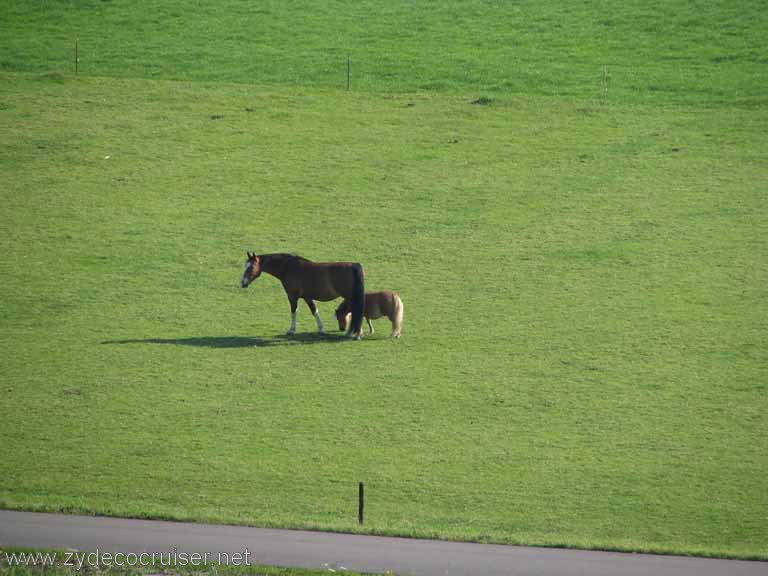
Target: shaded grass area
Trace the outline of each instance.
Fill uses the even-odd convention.
[[[359,2],[248,2],[233,0],[204,4],[176,0],[159,3],[148,10],[143,5],[123,0],[76,2],[6,2],[0,13],[0,70],[36,72],[74,72],[75,45],[77,41],[80,73],[91,75],[257,83],[261,85],[344,88],[348,56],[352,61],[352,84],[355,90],[401,93],[417,91],[558,96],[571,99],[608,99],[617,103],[687,103],[765,107],[767,13],[762,1],[590,1],[565,4],[551,1],[487,2],[478,0]]]
[[[0,78],[0,151],[3,248],[1,298],[0,503],[3,507],[519,543],[766,559],[766,320],[766,115],[758,110],[628,106],[497,96],[481,107],[470,98],[430,94],[373,95],[321,90],[1,73]],[[314,334],[314,320],[303,305],[299,310],[299,337],[287,340],[288,304],[277,281],[263,276],[246,291],[237,286],[246,252],[294,251],[315,260],[360,260],[366,267],[367,288],[400,291],[407,309],[402,340],[392,342],[384,329],[358,343]],[[356,526],[356,488],[361,479],[367,488],[366,526]],[[332,303],[319,309],[330,327]]]

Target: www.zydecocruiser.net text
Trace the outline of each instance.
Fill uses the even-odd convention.
[[[47,553],[41,552],[32,553],[26,552],[11,553],[4,552],[6,563],[10,566],[64,566],[80,570],[85,566],[106,568],[115,567],[119,568],[128,567],[184,567],[188,566],[197,567],[215,563],[220,565],[241,566],[251,566],[250,551],[246,548],[244,552],[239,553],[181,552],[175,549],[171,552],[144,552],[140,553],[102,552],[98,549],[93,552],[64,551],[56,553],[52,552]]]

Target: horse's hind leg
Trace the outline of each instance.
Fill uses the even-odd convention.
[[[372,324],[370,318],[366,318],[367,323],[369,328],[369,334],[373,334],[374,333],[374,329]]]
[[[291,323],[290,327],[287,332],[287,335],[291,335],[295,334],[296,330],[296,314],[298,302],[298,296],[288,294],[288,297],[291,308]]]
[[[304,299],[313,315],[317,323],[318,333],[322,334],[324,331],[324,327],[321,319],[318,312],[315,304],[313,300],[306,298]]]

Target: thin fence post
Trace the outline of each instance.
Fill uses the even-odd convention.
[[[362,525],[364,521],[364,484],[361,480],[359,483],[358,504],[358,524]]]

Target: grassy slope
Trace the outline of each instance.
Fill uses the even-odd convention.
[[[448,97],[398,97],[192,84],[3,75],[3,172],[7,175],[3,198],[3,378],[0,501],[4,506],[354,530],[356,481],[367,481],[368,531],[519,542],[765,556],[765,333],[764,159],[756,154],[767,120],[748,111],[714,115],[698,110],[580,108],[555,101],[506,99],[485,107]],[[358,344],[310,335],[286,341],[287,304],[277,281],[266,277],[244,292],[236,284],[246,249],[293,250],[319,260],[357,258],[366,263],[368,286],[401,290],[407,308],[404,338],[392,343],[381,334]],[[312,317],[301,308],[299,330],[314,331]]]
[[[74,70],[74,42],[78,38],[82,72],[97,75],[232,81],[265,85],[344,86],[347,55],[353,58],[355,89],[400,92],[420,90],[493,92],[591,98],[604,92],[604,72],[613,101],[636,101],[713,103],[734,102],[752,106],[765,106],[766,63],[765,44],[768,16],[763,2],[630,0],[621,2],[591,1],[572,3],[531,1],[489,2],[481,0],[426,2],[397,1],[251,2],[232,0],[207,3],[168,1],[149,8],[126,0],[30,3],[13,0],[0,7],[0,69],[33,71]]]
[[[4,506],[354,530],[356,481],[368,483],[368,531],[528,543],[768,557],[766,510],[766,251],[764,65],[753,50],[766,26],[760,6],[584,6],[567,15],[546,4],[519,5],[526,19],[500,18],[500,8],[442,3],[425,8],[394,4],[383,15],[362,4],[337,27],[330,11],[302,19],[269,5],[270,19],[222,7],[212,14],[165,2],[170,14],[145,15],[116,2],[47,5],[41,14],[18,2],[0,9],[3,68],[31,72],[0,74],[0,133],[2,272],[0,503]],[[287,304],[277,281],[265,277],[246,292],[236,287],[245,249],[295,251],[315,259],[359,259],[365,263],[370,289],[399,289],[407,305],[404,339],[396,344],[378,336],[357,344],[309,335],[286,341]],[[36,72],[65,68],[73,36],[80,36],[86,73],[257,82],[263,86],[80,78]],[[357,94],[338,93],[335,63],[353,51]],[[301,307],[298,328],[311,333],[315,323]],[[491,107],[468,104],[481,92],[495,97]],[[491,41],[504,31],[520,39],[508,45]],[[608,94],[601,84],[601,65],[609,64]],[[331,304],[320,308],[330,325]],[[266,49],[280,57],[254,58]]]

